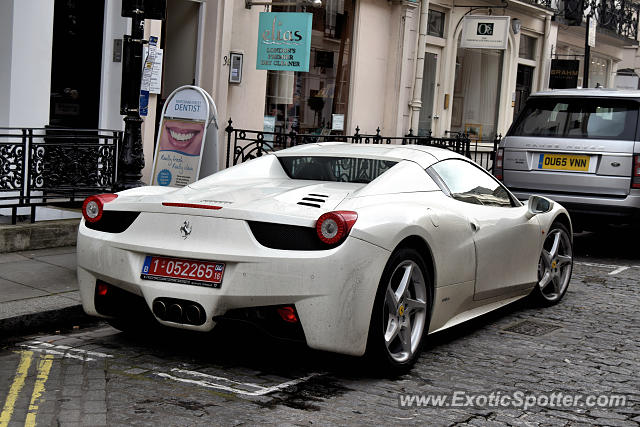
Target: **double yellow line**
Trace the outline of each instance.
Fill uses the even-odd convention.
[[[23,387],[33,360],[33,351],[20,351],[21,357],[16,373],[15,377],[5,401],[4,407],[0,415],[0,427],[7,427],[10,421],[14,411],[15,404]],[[37,368],[37,376],[32,394],[28,412],[26,416],[25,426],[32,427],[36,425],[36,417],[42,395],[45,390],[45,386],[53,361],[53,355],[41,355]]]

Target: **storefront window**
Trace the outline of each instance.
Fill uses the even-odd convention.
[[[598,86],[607,87],[608,83],[609,67],[609,60],[592,52],[590,56],[589,76],[588,87],[592,88]],[[556,51],[556,57],[562,59],[578,59],[580,62],[578,80],[578,86],[583,88],[584,62],[584,49],[580,47],[569,46],[563,45],[559,45]]]
[[[451,130],[461,132],[468,133],[471,139],[477,141],[492,141],[495,137],[499,109],[500,87],[502,73],[503,55],[503,50],[481,49],[466,49],[458,48],[456,60],[456,70],[452,108]]]
[[[313,13],[313,26],[309,72],[268,71],[267,80],[267,90],[265,104],[265,130],[272,126],[276,132],[288,132],[292,130],[302,133],[335,134],[343,134],[345,129],[340,129],[339,122],[346,124],[347,118],[352,39],[354,0],[325,0],[320,8],[307,8],[307,12]],[[273,6],[272,12],[288,12],[303,11],[301,6]]]
[[[607,87],[608,65],[608,60],[604,58],[593,55],[591,57],[591,62],[589,72],[589,87],[594,87],[598,86]]]

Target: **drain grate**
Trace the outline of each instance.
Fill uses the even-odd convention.
[[[530,336],[541,336],[549,333],[553,331],[561,328],[561,326],[530,320],[525,320],[520,322],[503,329],[503,331],[515,333]]]

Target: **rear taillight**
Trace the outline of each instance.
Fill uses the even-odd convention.
[[[277,311],[283,321],[290,323],[296,323],[298,322],[298,318],[296,314],[295,309],[291,306],[286,306],[278,308],[277,307]]]
[[[335,211],[333,212],[328,212],[320,216],[316,223],[316,229],[319,239],[326,244],[331,245],[338,243],[346,238],[357,219],[357,213],[352,211]]]
[[[110,286],[106,283],[98,280],[96,284],[96,294],[99,296],[106,296],[109,292],[109,288]]]
[[[494,162],[493,172],[495,177],[499,180],[503,180],[503,152],[504,154],[503,148],[498,148],[496,153],[495,164]]]
[[[634,157],[633,165],[632,182],[631,187],[634,188],[640,188],[640,155],[635,154]]]
[[[104,204],[110,202],[118,197],[116,194],[107,193],[105,194],[100,194],[91,196],[86,199],[83,204],[82,211],[84,217],[86,221],[91,222],[95,222],[99,221],[102,216]]]

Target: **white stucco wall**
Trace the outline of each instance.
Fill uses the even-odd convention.
[[[417,44],[419,15],[420,8],[417,3],[410,5],[396,2],[392,7],[388,18],[391,30],[388,36],[388,51],[386,79],[384,83],[385,89],[385,108],[383,122],[381,126],[382,134],[388,136],[402,136],[408,132],[409,106],[412,96],[415,71],[415,57]],[[365,46],[365,50],[371,48],[371,46]],[[361,42],[366,44],[366,40]]]
[[[0,103],[0,126],[7,126],[9,122],[10,105],[7,101],[10,95],[11,81],[11,63],[13,32],[13,1],[2,1],[0,4],[0,58],[3,58],[0,62],[0,95],[4,101]]]
[[[346,127],[352,133],[356,126],[359,126],[361,134],[375,134],[377,126],[381,126],[381,134],[385,134],[383,127],[385,109],[386,95],[385,85],[387,80],[389,57],[389,36],[392,32],[391,12],[392,8],[389,2],[385,0],[362,0],[356,3],[356,20],[354,28],[354,40],[355,46],[352,64],[349,122]]]
[[[218,135],[218,156],[219,166],[223,169],[226,159],[226,139],[224,129],[229,116],[228,107],[228,93],[229,89],[228,78],[228,68],[224,64],[224,56],[228,54],[231,48],[231,37],[233,26],[235,0],[219,0],[214,2],[209,1],[204,3],[204,28],[203,26],[199,85],[212,96],[217,108],[219,124]],[[248,72],[245,59],[245,77]]]
[[[0,7],[2,39],[0,49],[3,64],[0,68],[0,89],[3,95],[3,105],[0,109],[0,125],[16,127],[42,127],[49,122],[49,106],[53,27],[53,0],[5,0]]]
[[[265,10],[258,6],[246,9],[243,2],[234,2],[233,19],[233,25],[229,47],[229,51],[222,52],[223,56],[229,56],[231,51],[243,53],[243,69],[242,82],[238,84],[228,84],[228,103],[227,116],[222,118],[222,126],[226,125],[226,121],[231,117],[234,122],[234,127],[241,127],[247,129],[262,129],[264,124],[265,97],[266,93],[267,70],[256,70],[259,13]],[[229,66],[225,66],[219,78],[228,82]]]
[[[103,31],[103,55],[101,77],[99,127],[105,129],[124,129],[123,116],[120,115],[120,95],[122,76],[122,62],[114,62],[113,57],[114,39],[123,39],[124,34],[130,34],[131,19],[121,17],[122,0],[106,0]]]

